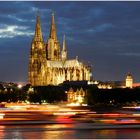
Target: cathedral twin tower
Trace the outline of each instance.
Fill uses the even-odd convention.
[[[64,36],[62,51],[60,50],[60,46],[59,42],[57,38],[55,25],[54,14],[52,14],[52,18],[50,30],[50,34],[46,44],[44,42],[42,35],[40,18],[41,17],[37,16],[35,31],[35,32],[31,45],[30,55],[29,60],[29,66],[28,77],[29,83],[33,86],[38,86],[55,85],[59,85],[59,84],[64,82],[65,81],[75,81],[90,80],[90,67],[80,62],[76,59],[72,59],[68,60],[67,57],[67,53],[65,37]]]

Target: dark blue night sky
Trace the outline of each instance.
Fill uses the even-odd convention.
[[[40,14],[43,35],[45,43],[49,35],[49,31],[51,18],[51,13],[54,12],[57,32],[57,37],[62,45],[62,39],[64,34],[66,35],[68,52],[69,58],[74,58],[78,55],[80,60],[89,63],[93,65],[93,78],[97,80],[107,81],[108,80],[123,80],[128,72],[131,72],[133,76],[135,82],[140,82],[140,1],[134,2],[130,1],[126,2],[105,2],[95,1],[85,2],[87,1],[79,2],[61,2],[51,2],[47,1],[41,2],[40,1],[36,2],[2,2],[1,0],[0,5],[0,81],[27,81],[28,61],[30,47],[34,32],[36,16],[38,9]]]

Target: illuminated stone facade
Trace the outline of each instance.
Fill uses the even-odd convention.
[[[52,18],[50,30],[50,34],[46,44],[45,43],[42,36],[41,25],[39,16],[37,16],[35,31],[34,37],[32,41],[31,46],[29,61],[29,68],[28,77],[29,83],[33,86],[56,85],[57,85],[64,82],[65,81],[90,80],[90,67],[84,64],[77,59],[67,59],[67,54],[66,41],[64,36],[62,51],[61,51],[59,42],[56,35],[56,31],[55,24],[54,16],[52,13]]]
[[[131,74],[129,72],[126,77],[126,87],[129,88],[133,88],[133,79]]]
[[[86,95],[86,91],[83,90],[83,88],[78,89],[77,88],[75,92],[73,88],[70,88],[67,92],[67,99],[68,103],[81,103],[79,104],[83,103]]]

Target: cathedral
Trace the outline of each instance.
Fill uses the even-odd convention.
[[[52,14],[52,16],[50,28],[50,32],[49,37],[46,42],[43,39],[42,34],[40,17],[38,16],[37,16],[34,36],[32,40],[31,45],[29,60],[28,80],[32,86],[39,86],[54,85],[58,85],[64,82],[65,81],[75,81],[90,80],[90,76],[91,70],[89,66],[79,61],[78,58],[72,59],[68,59],[67,54],[68,54],[66,44],[66,42],[65,35],[63,41],[62,49],[60,48],[60,44],[58,39],[57,39],[55,23],[54,14]]]

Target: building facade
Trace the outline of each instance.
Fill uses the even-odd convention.
[[[83,90],[83,88],[78,89],[78,87],[75,91],[73,88],[70,88],[67,92],[67,99],[68,103],[79,103],[80,104],[84,103],[84,102],[86,95],[86,90]]]
[[[126,88],[133,88],[133,79],[131,74],[129,72],[126,77],[126,78],[125,82],[126,81],[125,83],[126,85],[125,84]]]
[[[62,50],[60,48],[60,44],[58,39],[57,38],[55,25],[54,14],[52,14],[52,19],[50,29],[50,34],[46,44],[44,41],[42,35],[41,25],[40,18],[41,17],[37,16],[35,31],[35,32],[31,45],[31,47],[29,59],[29,64],[28,79],[29,83],[33,86],[37,86],[54,85],[58,85],[64,82],[65,81],[75,81],[90,80],[90,75],[91,71],[90,66],[87,65],[79,61],[77,58],[73,59],[68,59],[67,56],[68,51],[67,53],[66,40],[64,35]]]

